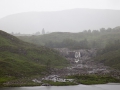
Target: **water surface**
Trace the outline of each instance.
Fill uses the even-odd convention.
[[[0,88],[0,90],[120,90],[120,84],[113,84],[109,83],[109,84],[93,85],[83,85],[79,84],[81,85],[69,86],[40,86],[26,87],[12,87]]]

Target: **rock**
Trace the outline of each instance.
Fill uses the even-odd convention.
[[[51,86],[51,85],[47,83],[44,83],[40,86]]]

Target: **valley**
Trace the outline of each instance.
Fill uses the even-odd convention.
[[[120,63],[119,59],[120,55],[120,46],[119,48],[120,43],[119,39],[120,35],[119,34],[120,27],[116,27],[112,29],[106,29],[102,28],[101,31],[93,30],[92,32],[88,31],[84,31],[79,33],[69,33],[59,32],[41,35],[35,36],[14,36],[2,31],[0,31],[0,71],[0,86],[24,86],[47,85],[75,85],[80,83],[85,84],[100,84],[112,82],[119,82],[120,80]],[[67,82],[59,82],[57,83],[51,80],[52,77],[52,80],[68,80]],[[76,80],[75,84],[74,82],[69,82],[69,80],[67,79],[74,79]],[[42,79],[43,78],[48,78],[46,77],[51,77],[46,80]],[[91,79],[93,79],[93,82],[91,82]],[[55,76],[59,77],[61,78],[55,78],[57,77]]]
[[[41,75],[46,75],[47,71],[47,63],[51,62],[52,67],[57,68],[62,68],[67,66],[68,64],[67,60],[66,59],[62,57],[53,50],[43,46],[36,46],[36,45],[25,42],[24,42],[13,36],[1,30],[0,31],[0,86],[3,86],[3,83],[14,80],[25,78],[30,78],[38,75],[43,76]]]
[[[59,0],[0,0],[0,90],[120,90],[120,0]]]

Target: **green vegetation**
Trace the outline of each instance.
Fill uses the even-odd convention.
[[[51,48],[63,48],[65,47],[73,49],[81,49],[96,48],[104,48],[109,41],[111,41],[116,40],[120,38],[120,27],[114,27],[116,28],[111,29],[113,28],[104,29],[106,28],[101,28],[100,31],[96,30],[85,30],[82,32],[77,33],[61,32],[56,32],[48,34],[41,35],[35,36],[36,35],[30,36],[18,36],[19,39],[32,43],[33,43],[37,45],[44,45]]]
[[[106,28],[102,28],[99,30],[92,30],[94,31],[89,30],[85,30],[82,32],[77,33],[61,32],[56,32],[48,34],[36,36],[19,36],[20,39],[28,42],[33,43],[39,46],[40,45],[45,45],[46,47],[55,48],[62,48],[79,49],[84,49],[97,48],[98,51],[97,56],[95,59],[95,61],[99,62],[104,63],[104,64],[109,66],[120,70],[120,26],[117,26],[119,27],[104,29]]]
[[[10,82],[3,85],[1,86],[10,87],[15,87],[28,86],[40,86],[41,84],[42,83],[37,83],[32,81],[32,79],[36,78],[37,77],[41,77],[39,76],[35,76],[31,77],[27,77],[23,78],[13,79],[10,81],[8,81]]]
[[[74,75],[70,76],[67,76],[67,78],[71,79],[75,79],[75,80],[77,83],[89,85],[94,84],[99,84],[112,83],[120,83],[120,79],[118,79],[108,76],[92,75]]]
[[[94,59],[97,61],[105,64],[106,65],[110,66],[116,69],[119,69],[120,71],[120,40],[117,40],[113,41],[108,43],[110,44],[107,44],[105,48],[100,51],[98,51],[98,54],[96,58]]]
[[[57,68],[67,66],[68,64],[67,60],[59,55],[58,54],[57,52],[43,46],[39,46],[39,47],[35,45],[24,42],[13,36],[6,33],[7,32],[0,31],[0,85],[1,85],[5,82],[15,79],[23,78],[25,77],[29,77],[37,75],[42,75],[47,74],[47,62],[50,61],[51,67],[52,68]]]
[[[48,80],[45,80],[42,82],[47,83],[53,86],[65,86],[74,85],[78,85],[74,82],[56,82]]]
[[[59,68],[64,67],[68,65],[68,62],[55,51],[50,48],[63,48],[78,49],[84,49],[97,48],[98,52],[97,51],[97,56],[93,59],[97,62],[103,63],[106,65],[120,70],[120,27],[116,27],[112,29],[110,28],[107,29],[101,28],[100,31],[96,30],[90,31],[92,30],[86,30],[82,32],[78,33],[58,32],[36,36],[20,36],[17,38],[2,31],[0,31],[0,86],[2,86],[4,82],[6,82],[12,80],[16,80],[21,78],[30,77],[37,75],[41,75],[50,74],[53,67],[54,68]],[[119,80],[112,77],[106,76],[98,76],[94,75],[90,76],[79,76],[75,75],[77,76],[69,76],[69,78],[71,78],[76,79],[77,83],[88,84],[98,84],[112,82],[119,82]],[[48,82],[52,84],[50,85],[63,85],[63,83],[57,82],[55,83],[50,81]],[[23,85],[35,85],[35,83],[31,82],[32,83],[20,84]],[[64,83],[64,85],[69,85],[73,83],[68,82],[70,83]],[[26,41],[26,42],[20,41],[22,40]],[[21,40],[17,39],[20,38]],[[27,42],[29,42],[31,43],[27,43]],[[47,48],[47,47],[51,47],[49,48]],[[32,44],[37,44],[35,45]],[[45,45],[43,46],[40,45]]]

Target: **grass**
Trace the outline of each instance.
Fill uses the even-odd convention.
[[[74,85],[78,85],[74,82],[56,82],[48,80],[45,80],[41,82],[47,83],[53,86],[65,86]]]
[[[95,84],[99,84],[112,83],[120,83],[120,79],[116,79],[116,78],[110,76],[106,76],[94,75],[73,75],[71,76],[67,76],[67,78],[74,79],[75,79],[77,83],[88,85]]]
[[[11,35],[6,33],[7,32],[0,31],[0,82],[1,86],[4,82],[7,82],[11,80],[22,78],[34,76],[38,75],[42,75],[47,73],[46,64],[49,61],[51,61],[50,65],[52,68],[63,67],[67,66],[68,64],[67,60],[56,53],[57,52],[53,50],[45,47],[43,46],[39,46],[39,47],[35,45],[28,43],[22,41],[15,37]],[[15,78],[10,78],[13,77]]]
[[[45,45],[52,48],[66,48],[64,47],[71,49],[84,49],[86,45],[84,43],[82,48],[79,42],[85,39],[88,41],[87,47],[88,46],[87,49],[90,48],[96,48],[101,51],[102,50],[106,47],[107,43],[108,45],[112,42],[117,41],[115,40],[120,40],[120,28],[117,29],[117,32],[115,28],[112,29],[110,30],[112,31],[106,30],[105,32],[101,32],[93,33],[95,32],[90,33],[86,32],[75,33],[63,32],[56,32],[48,34],[36,36],[21,36],[17,37],[20,38],[20,39],[28,42],[33,43],[39,46],[40,45]],[[94,60],[94,61],[99,62],[116,69],[120,70],[120,49],[118,50],[118,49],[113,51],[109,51],[107,52],[102,55],[99,54]],[[65,46],[63,41],[64,41],[67,40],[75,41],[75,42],[65,42]],[[116,47],[112,47],[109,49],[113,50],[112,49],[120,47],[120,45],[117,46],[119,47],[114,46]],[[35,41],[37,42],[34,42]],[[76,41],[76,44],[75,43]]]

